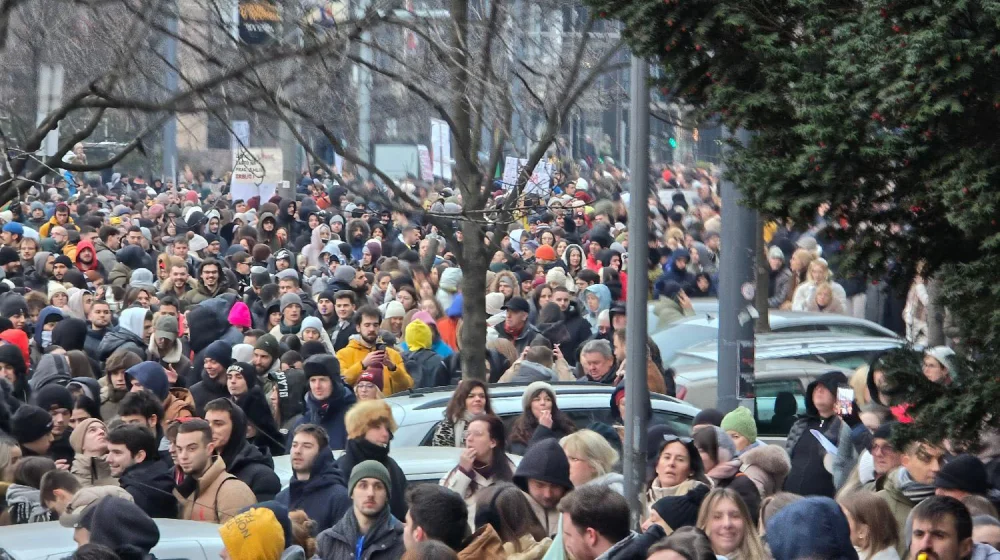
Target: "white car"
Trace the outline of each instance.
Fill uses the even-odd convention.
[[[390,457],[395,460],[406,477],[408,485],[427,483],[437,484],[440,480],[458,464],[463,449],[454,447],[409,447],[397,446],[399,439],[395,438],[390,451]],[[281,481],[283,489],[287,487],[293,474],[289,455],[273,457],[274,470]],[[521,457],[516,455],[507,454],[515,465],[519,464]],[[343,450],[334,450],[334,457],[338,458],[343,454]],[[344,473],[345,479],[351,473]]]
[[[399,428],[394,436],[393,449],[409,446],[430,446],[436,425],[443,420],[444,413],[455,387],[438,387],[428,389],[410,390],[395,394],[387,399]],[[557,382],[551,384],[555,390],[558,407],[572,419],[578,428],[584,428],[595,422],[613,424],[609,400],[615,387],[608,385],[586,382]],[[660,394],[651,394],[652,416],[651,424],[663,424],[671,426],[677,433],[688,434],[698,409],[686,402]],[[491,384],[489,390],[493,412],[502,419],[509,428],[522,411],[522,398],[527,384]]]
[[[77,547],[73,539],[74,529],[62,527],[58,521],[0,527],[0,560],[61,560],[73,554]],[[154,519],[160,531],[160,541],[151,551],[154,556],[161,559],[217,560],[223,547],[218,524],[204,522],[169,519]]]

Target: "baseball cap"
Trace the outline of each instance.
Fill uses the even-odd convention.
[[[530,313],[530,306],[528,302],[523,298],[519,297],[512,297],[502,308],[502,310],[508,310],[521,312]]]

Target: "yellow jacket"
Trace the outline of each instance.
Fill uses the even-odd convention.
[[[49,237],[51,228],[60,225],[54,215],[50,219],[50,220],[41,226],[38,231],[40,237],[45,238]],[[69,216],[67,224],[63,225],[67,230],[74,229],[78,230],[78,228],[71,217]]]
[[[353,335],[349,341],[348,345],[343,348],[336,354],[340,363],[341,373],[347,384],[353,387],[364,370],[362,361],[372,350],[363,343],[358,335]],[[384,386],[381,392],[386,396],[411,388],[414,382],[406,370],[401,353],[391,348],[386,348],[386,354],[390,362],[395,365],[395,371],[391,370],[387,367],[383,368],[383,374]]]

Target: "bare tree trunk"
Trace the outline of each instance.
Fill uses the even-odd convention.
[[[759,314],[755,327],[755,333],[765,333],[770,332],[769,321],[768,291],[769,281],[769,261],[767,257],[767,247],[763,237],[764,218],[758,216],[756,232],[757,237],[756,244],[756,286],[754,304]]]
[[[940,281],[932,277],[927,280],[928,302],[926,307],[928,346],[932,347],[944,345],[946,341],[944,330],[945,310],[943,306],[940,302],[940,294],[941,288]]]
[[[488,381],[485,368],[486,360],[486,335],[487,331],[485,303],[486,285],[486,273],[488,266],[484,244],[484,232],[478,224],[472,221],[462,221],[463,237],[463,276],[462,283],[463,305],[463,324],[461,334],[461,358],[463,378]]]

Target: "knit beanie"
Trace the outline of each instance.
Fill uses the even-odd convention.
[[[348,494],[351,496],[355,487],[360,480],[367,478],[373,478],[381,481],[386,489],[388,498],[391,491],[390,478],[388,470],[380,462],[373,460],[366,460],[356,465],[351,472],[348,485]]]
[[[709,491],[709,487],[699,483],[686,493],[678,496],[667,496],[656,501],[651,507],[670,528],[674,532],[682,527],[695,526],[700,506]]]
[[[393,318],[401,318],[405,317],[406,312],[401,302],[393,300],[389,302],[386,306],[384,316],[386,319]]]
[[[556,260],[556,256],[554,248],[548,245],[543,244],[536,249],[534,258],[547,261],[552,261]]]
[[[248,391],[255,387],[257,381],[255,369],[251,364],[244,362],[235,362],[227,368],[227,372],[234,372],[238,373],[242,376],[246,383]]]
[[[934,480],[934,487],[942,489],[953,489],[985,497],[990,488],[987,472],[985,466],[980,459],[971,455],[963,454],[949,461],[943,465]]]
[[[720,426],[723,431],[734,431],[746,438],[751,444],[757,441],[757,427],[752,413],[748,408],[740,406],[735,409],[726,415],[723,419]]]
[[[261,507],[256,507],[235,516],[219,527],[219,533],[222,539],[225,549],[232,560],[280,560],[285,548],[285,537],[283,529],[274,512],[269,509]]]
[[[165,401],[169,393],[169,380],[163,367],[159,362],[151,361],[144,361],[127,369],[125,373],[139,383],[144,389],[148,390],[162,402]]]
[[[220,340],[218,340],[211,343],[204,351],[204,357],[212,359],[220,364],[224,367],[228,367],[232,362],[232,346],[227,342]]]
[[[294,293],[287,293],[282,295],[280,299],[280,305],[279,310],[283,313],[286,308],[290,305],[297,305],[302,309],[302,301],[299,295]]]
[[[274,359],[278,359],[280,352],[280,344],[274,336],[268,333],[258,338],[254,349],[263,351],[270,355]]]
[[[248,329],[252,328],[252,323],[250,311],[245,302],[237,301],[230,310],[228,317],[229,323],[233,326]]]
[[[49,384],[38,390],[31,398],[31,403],[49,412],[53,407],[58,408],[63,408],[69,410],[73,410],[73,398],[68,389],[60,385],[53,384]]]
[[[693,424],[694,426],[703,425],[709,425],[719,426],[724,418],[724,414],[719,410],[711,408],[707,408],[700,411],[695,417]]]
[[[34,442],[52,431],[53,425],[53,421],[51,415],[45,410],[37,406],[26,404],[20,406],[14,414],[11,421],[11,425],[12,435],[19,444]]]
[[[349,284],[354,281],[356,275],[356,271],[353,267],[346,265],[342,265],[337,267],[337,268],[333,275],[334,279],[345,284]]]
[[[81,420],[73,430],[70,435],[69,441],[72,448],[77,454],[83,454],[83,444],[87,429],[93,424],[99,424],[107,430],[106,425],[100,419],[94,418],[86,418],[88,419]]]
[[[340,379],[340,369],[338,359],[334,356],[327,354],[312,355],[303,362],[303,369],[307,379],[318,376],[323,377],[329,377],[336,385]]]
[[[522,406],[524,410],[529,410],[531,401],[536,393],[543,390],[547,392],[555,403],[556,398],[554,389],[550,384],[543,381],[535,381],[528,385],[525,390],[522,397]]]

